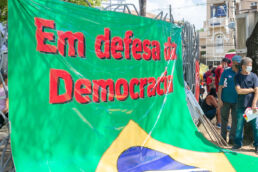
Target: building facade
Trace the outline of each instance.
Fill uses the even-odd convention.
[[[250,37],[253,32],[256,25],[257,25],[258,19],[258,7],[257,9],[258,4],[258,0],[254,0],[242,1],[239,0],[236,7],[236,31],[237,29],[236,38],[236,52],[241,55],[246,56],[247,54],[247,49],[246,44],[247,46],[247,41]]]
[[[257,10],[258,0],[207,0],[207,18],[204,24],[203,30],[199,31],[200,37],[200,48],[201,62],[210,65],[218,65],[223,57],[228,53],[235,51],[238,54],[245,56],[247,52],[246,42],[252,33],[254,28],[257,23],[258,19],[258,14]]]
[[[213,65],[215,66],[219,64],[221,60],[225,57],[225,54],[230,52],[235,51],[235,30],[230,27],[235,21],[234,0],[207,0],[207,17],[202,31],[199,32],[200,36],[200,53],[201,57],[200,58],[202,63],[209,65]]]

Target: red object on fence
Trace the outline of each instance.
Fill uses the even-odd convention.
[[[195,75],[195,97],[197,101],[198,102],[199,102],[200,90],[200,83],[199,70],[200,70],[199,66],[199,62],[200,61],[196,60],[195,65],[195,72],[196,70]]]

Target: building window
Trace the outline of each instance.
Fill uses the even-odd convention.
[[[202,45],[201,48],[204,49],[207,47],[204,45]]]
[[[211,18],[216,17],[223,17],[227,16],[227,5],[225,4],[217,4],[219,5],[215,5],[211,6]]]
[[[251,9],[257,9],[257,2],[252,2],[251,5]]]
[[[201,51],[200,55],[201,53],[201,57],[202,56],[206,55],[206,51]]]
[[[215,49],[217,54],[225,53],[224,52],[224,46],[223,35],[222,34],[218,34],[217,36],[216,34],[215,41]]]
[[[214,61],[214,65],[216,66],[220,65],[221,61]]]

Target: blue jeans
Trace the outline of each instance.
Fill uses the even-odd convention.
[[[242,146],[243,134],[243,129],[245,121],[244,116],[243,118],[244,111],[245,113],[245,108],[241,108],[237,107],[237,125],[235,137],[235,145]],[[250,122],[252,126],[254,135],[254,146],[257,147],[258,145],[258,118],[256,118],[251,121]]]

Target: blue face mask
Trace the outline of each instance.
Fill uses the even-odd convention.
[[[251,72],[252,70],[252,66],[247,66],[246,69],[247,72]]]

